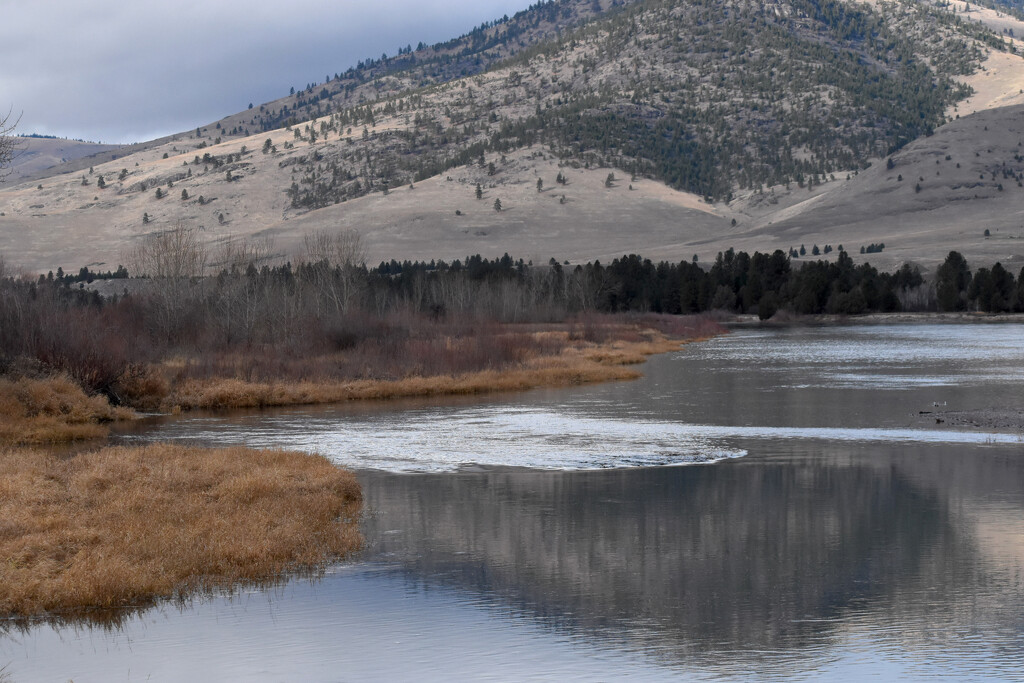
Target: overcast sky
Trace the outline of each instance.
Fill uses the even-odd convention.
[[[251,0],[246,3],[217,0],[158,2],[151,0],[28,0],[5,3],[0,16],[0,108],[22,115],[17,131],[114,143],[142,141],[192,128],[287,94],[292,85],[298,89],[352,66],[361,59],[395,54],[399,46],[439,42],[466,32],[476,25],[526,8],[533,0],[293,0]]]

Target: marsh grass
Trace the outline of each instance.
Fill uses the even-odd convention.
[[[321,457],[296,452],[251,450],[243,448],[206,449],[172,445],[154,445],[142,447],[110,447],[65,458],[27,447],[0,450],[0,613],[23,617],[45,614],[66,618],[99,608],[138,608],[161,598],[176,598],[251,583],[269,582],[293,571],[319,568],[362,547],[357,524],[362,494],[355,477]]]
[[[47,377],[35,378],[28,377],[10,378],[0,377],[0,443],[29,444],[51,444],[101,437],[107,435],[106,423],[132,418],[133,413],[130,409],[113,407],[104,396],[88,396],[76,382],[65,374]]]
[[[405,354],[390,354],[391,364],[370,364],[362,377],[348,378],[349,372],[337,370],[353,363],[349,354],[290,360],[289,367],[269,371],[252,358],[221,358],[199,370],[184,363],[167,368],[179,376],[162,406],[167,411],[202,409],[266,407],[446,395],[469,395],[639,378],[641,372],[624,366],[642,363],[649,355],[677,350],[684,343],[721,333],[721,328],[709,320],[693,321],[686,328],[666,316],[639,316],[632,318],[605,316],[588,321],[586,329],[567,325],[493,326],[468,338],[442,337],[407,345]],[[269,375],[274,379],[253,379]]]

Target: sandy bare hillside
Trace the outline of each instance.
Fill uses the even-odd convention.
[[[648,179],[633,180],[619,170],[564,167],[540,145],[495,160],[496,174],[473,163],[425,181],[304,213],[296,212],[281,189],[292,172],[288,154],[253,151],[268,137],[280,149],[294,137],[285,130],[196,150],[205,140],[183,139],[75,175],[18,185],[0,192],[0,251],[9,263],[33,272],[87,265],[114,269],[141,236],[182,223],[199,228],[211,243],[246,236],[270,237],[280,256],[299,255],[303,234],[313,230],[353,227],[365,236],[370,264],[386,259],[460,258],[469,254],[578,261],[637,253],[656,259],[709,259],[726,248],[764,251],[840,244],[856,255],[862,245],[885,243],[885,252],[864,258],[885,268],[906,260],[932,265],[956,248],[973,263],[1002,262],[1017,268],[1024,264],[1024,192],[1017,179],[1024,176],[1024,105],[966,115],[894,155],[891,171],[883,160],[858,173],[842,173],[810,191],[795,184],[741,197],[731,205],[711,204]],[[207,151],[236,160],[217,168],[194,163],[196,156]],[[569,179],[565,186],[554,182],[560,171]],[[309,146],[301,142],[294,154],[306,154]],[[475,199],[476,183],[482,186],[483,199]],[[106,188],[98,189],[98,176],[104,175]],[[606,188],[607,174],[614,173],[616,180]],[[494,211],[494,199],[501,199],[502,211]]]
[[[0,249],[9,262],[34,272],[62,267],[77,270],[82,264],[110,269],[123,262],[140,237],[181,223],[198,228],[211,243],[247,236],[272,238],[276,253],[289,257],[300,253],[303,235],[314,230],[354,228],[364,235],[371,264],[386,259],[452,259],[475,253],[493,256],[506,252],[530,259],[605,259],[631,252],[671,258],[714,257],[710,249],[692,250],[691,243],[712,243],[731,231],[729,210],[651,180],[633,180],[620,170],[562,167],[546,149],[532,147],[496,160],[496,174],[476,165],[460,167],[425,181],[305,213],[294,212],[280,187],[286,184],[290,166],[278,166],[287,157],[252,151],[250,147],[267,138],[282,147],[291,135],[281,131],[249,140],[234,141],[212,148],[218,154],[239,154],[247,141],[250,145],[241,160],[214,171],[193,164],[196,150],[163,159],[163,147],[96,167],[92,176],[86,173],[47,179],[40,184],[24,183],[0,194]],[[185,148],[184,143],[169,143],[169,150]],[[564,185],[555,182],[560,172],[568,179]],[[98,177],[104,176],[105,189],[98,188]],[[476,199],[476,185],[481,184],[482,198]],[[495,200],[501,200],[502,211],[495,210]],[[608,187],[608,174],[616,176]],[[186,156],[192,164],[181,166]]]
[[[32,177],[41,172],[63,164],[99,153],[119,149],[121,145],[108,145],[64,139],[24,137],[16,140],[17,150],[9,170],[11,174],[7,179],[7,183],[14,183],[24,178]]]
[[[1016,262],[1024,228],[1024,188],[1020,187],[1024,57],[993,50],[977,38],[952,68],[974,69],[986,53],[982,68],[966,78],[976,94],[947,112],[955,120],[895,155],[891,171],[881,159],[865,171],[833,171],[835,164],[769,178],[814,178],[811,190],[795,182],[756,192],[766,177],[752,176],[732,186],[740,197],[715,204],[605,165],[628,165],[628,155],[574,148],[574,141],[613,124],[599,119],[571,140],[501,132],[508,126],[566,106],[574,97],[583,103],[544,125],[559,130],[591,113],[608,110],[641,118],[673,105],[670,96],[699,92],[733,114],[749,96],[742,82],[723,87],[732,71],[707,71],[687,42],[658,32],[662,20],[689,26],[682,15],[638,13],[638,24],[610,21],[600,30],[579,32],[556,51],[529,53],[499,68],[446,82],[448,62],[424,63],[423,70],[386,72],[356,86],[358,73],[180,134],[71,161],[34,177],[0,186],[0,252],[8,264],[33,272],[82,267],[114,269],[144,236],[180,225],[196,228],[214,246],[236,238],[269,237],[278,256],[299,257],[303,235],[313,230],[354,228],[364,236],[371,264],[386,259],[454,259],[470,254],[577,261],[639,253],[654,259],[711,259],[727,247],[760,251],[841,244],[855,254],[861,246],[884,241],[886,249],[869,260],[887,266],[905,259],[934,263],[956,248],[973,260]],[[959,43],[951,23],[919,15],[921,7],[875,2],[898,26],[939,32],[920,42],[923,58],[939,61]],[[763,105],[751,109],[746,123],[725,117],[719,123],[733,137],[776,125],[788,108]],[[850,137],[872,140],[871,155],[891,147],[867,111],[823,125],[830,130],[851,124]],[[1024,36],[1024,23],[995,11],[954,6],[949,10],[1017,37]],[[653,146],[672,153],[661,161],[669,171],[686,171],[710,148]],[[455,162],[462,164],[408,187],[408,181]],[[812,149],[797,147],[787,151],[804,164],[814,156]],[[531,29],[539,40],[557,25],[545,19]],[[548,143],[504,153],[479,151],[516,149],[522,139]],[[826,106],[818,91],[790,94]],[[319,119],[297,123],[289,114],[323,113]],[[647,105],[612,101],[629,91]],[[624,140],[645,140],[636,127],[620,133]],[[742,55],[753,43],[753,35],[733,46]],[[489,59],[498,60],[509,46],[499,41]],[[868,157],[846,156],[841,163],[859,166]],[[686,58],[693,82],[680,80]],[[250,135],[249,131],[272,125],[287,127]],[[380,96],[375,107],[350,108]],[[477,38],[495,38],[493,26]],[[824,142],[820,154],[838,153]]]
[[[987,56],[980,69],[971,75],[959,77],[958,80],[970,86],[974,91],[973,95],[948,110],[947,115],[952,118],[994,108],[1024,103],[1024,21],[996,10],[974,4],[954,2],[942,7],[964,21],[982,24],[1003,37],[1008,43],[1013,42],[1016,53],[999,52],[991,49],[986,50]]]
[[[907,260],[930,264],[940,261],[951,250],[960,250],[973,264],[986,265],[999,261],[1019,269],[1024,263],[1024,166],[1024,106],[1018,105],[969,115],[940,128],[933,136],[916,141],[892,157],[892,169],[883,160],[847,181],[826,184],[804,202],[765,212],[762,197],[748,197],[734,207],[751,216],[752,228],[735,237],[736,246],[782,246],[841,244],[852,253],[871,243],[885,243],[884,253],[870,255],[870,263],[887,266]]]
[[[505,253],[544,263],[551,257],[576,262],[598,258],[604,260],[630,253],[689,259],[695,252],[685,245],[721,237],[731,231],[727,207],[716,207],[691,194],[674,191],[655,181],[637,180],[612,169],[589,170],[560,167],[551,155],[540,149],[530,149],[509,156],[495,177],[476,167],[461,167],[443,175],[383,194],[378,193],[275,224],[256,234],[271,237],[280,251],[294,253],[304,232],[341,226],[358,230],[365,238],[370,263],[391,259],[449,259],[477,253],[493,256]],[[565,185],[555,184],[559,172],[569,179]],[[704,248],[700,258],[711,258],[715,254]],[[475,189],[479,182],[483,197],[476,200]],[[543,189],[538,192],[536,180],[542,179]],[[495,200],[501,201],[501,212],[495,210]],[[608,186],[609,173],[617,178]]]

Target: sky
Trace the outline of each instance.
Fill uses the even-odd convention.
[[[10,110],[20,119],[16,133],[50,135],[108,143],[139,142],[190,129],[274,99],[348,69],[364,58],[395,54],[400,46],[439,42],[462,34],[480,24],[526,8],[534,0],[290,0],[237,2],[222,0],[159,2],[152,0],[0,0],[0,118]]]

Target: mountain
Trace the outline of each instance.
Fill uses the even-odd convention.
[[[47,176],[47,171],[63,164],[121,148],[121,145],[105,145],[97,143],[46,136],[27,135],[19,137],[14,141],[16,150],[9,169],[8,183]]]
[[[654,258],[709,260],[729,246],[751,250],[833,244],[855,252],[863,245],[885,243],[873,264],[912,260],[930,264],[957,247],[970,258],[1014,260],[1023,252],[1009,235],[1024,202],[1015,130],[1022,114],[1024,23],[1008,9],[913,1],[856,3],[842,0],[554,0],[484,26],[448,43],[403,49],[393,57],[367,62],[281,98],[177,135],[55,168],[47,177],[6,185],[0,193],[0,249],[7,261],[34,270],[102,264],[113,267],[141,236],[181,223],[195,227],[217,244],[245,235],[267,238],[282,257],[300,252],[303,233],[346,226],[363,233],[371,260],[452,258],[478,252],[491,256],[507,252],[535,260],[608,258],[632,251]]]

